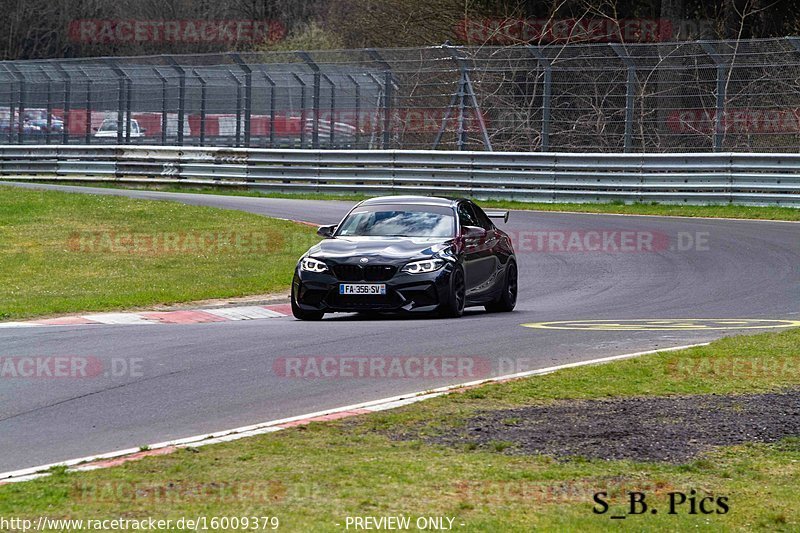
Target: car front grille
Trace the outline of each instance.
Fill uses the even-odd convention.
[[[387,281],[393,277],[396,272],[396,267],[389,265],[369,265],[363,268],[359,265],[341,264],[333,267],[333,273],[339,281],[363,281],[374,282]]]
[[[359,281],[362,279],[363,273],[360,266],[356,265],[341,264],[333,267],[333,272],[337,279],[341,281]]]
[[[396,267],[388,265],[369,265],[364,268],[364,279],[367,281],[386,281],[392,278],[396,271]]]

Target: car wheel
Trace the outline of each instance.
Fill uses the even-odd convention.
[[[500,296],[492,303],[485,305],[485,309],[490,312],[509,312],[513,310],[516,304],[518,287],[518,273],[516,263],[511,261],[506,269],[506,275],[503,290]]]
[[[450,277],[450,295],[449,299],[442,307],[440,313],[442,317],[456,318],[462,316],[464,311],[466,298],[466,286],[463,268],[457,264],[454,270]]]
[[[295,298],[294,293],[292,293],[291,300],[291,305],[292,313],[294,317],[300,320],[317,321],[322,319],[324,315],[324,312],[318,311],[310,311],[301,309],[297,304]]]

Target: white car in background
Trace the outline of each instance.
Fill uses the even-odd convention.
[[[94,136],[98,138],[117,138],[118,121],[115,119],[105,119],[96,131]],[[130,138],[139,138],[144,137],[145,129],[140,127],[138,121],[135,119],[130,119]],[[127,121],[123,121],[123,138],[126,134]]]

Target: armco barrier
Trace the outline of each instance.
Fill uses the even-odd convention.
[[[600,202],[609,201],[707,204],[785,205],[800,208],[800,154],[705,153],[701,154],[624,154],[415,151],[292,150],[142,146],[26,146],[0,145],[0,179],[18,179],[167,184],[172,183],[223,186],[240,186],[280,192],[459,195],[483,199],[509,199],[543,202]]]

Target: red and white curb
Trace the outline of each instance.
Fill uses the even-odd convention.
[[[169,454],[181,448],[191,448],[231,441],[277,431],[314,422],[325,422],[375,412],[393,409],[484,384],[503,382],[521,378],[543,375],[565,369],[600,364],[662,352],[668,352],[709,345],[709,342],[612,356],[522,372],[381,399],[302,415],[265,422],[258,424],[154,444],[140,448],[131,448],[103,454],[38,466],[0,474],[0,485],[17,482],[22,482],[49,476],[48,470],[54,467],[67,467],[69,472],[80,472],[112,467],[147,457]]]
[[[54,326],[92,325],[142,325],[165,324],[191,324],[232,321],[255,320],[285,317],[292,313],[290,304],[277,304],[265,306],[249,306],[167,311],[101,313],[43,319],[20,322],[0,322],[0,328],[12,328]]]

